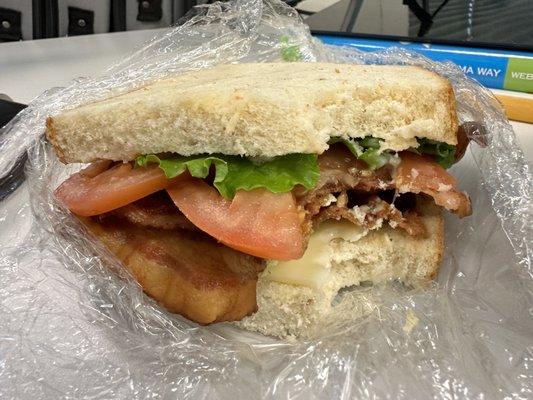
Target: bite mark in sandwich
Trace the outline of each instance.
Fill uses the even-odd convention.
[[[394,260],[405,267],[400,275],[391,267],[377,275],[370,264],[367,275],[375,283],[388,279],[427,280],[435,275],[442,256],[442,219],[436,205],[463,217],[471,213],[469,197],[457,189],[457,181],[445,170],[464,152],[465,143],[458,149],[455,103],[449,82],[437,75],[416,67],[364,66],[315,63],[225,65],[161,80],[138,90],[71,110],[47,119],[47,135],[62,162],[93,162],[89,167],[70,177],[56,189],[56,196],[108,246],[141,283],[145,291],[170,310],[202,323],[239,319],[251,314],[249,328],[284,336],[281,332],[260,326],[261,306],[257,312],[256,281],[273,282],[277,291],[288,285],[323,289],[327,283],[335,293],[343,287],[360,283],[362,259],[343,258],[331,250],[340,243],[356,246],[385,236],[398,237],[404,248],[427,246],[424,270],[410,270],[413,260]],[[336,279],[336,264],[353,268],[355,278]],[[302,271],[302,260],[310,260],[310,254],[324,266],[313,267],[315,272]]]

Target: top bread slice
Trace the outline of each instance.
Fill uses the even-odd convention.
[[[457,118],[453,90],[449,82],[437,74],[418,67],[319,63],[276,63],[227,64],[162,79],[127,93],[78,107],[47,119],[47,136],[62,162],[90,162],[100,159],[129,161],[142,154],[170,152],[186,155],[209,153],[269,157],[291,153],[321,153],[327,149],[330,138],[336,136],[358,138],[371,135],[383,139],[382,148],[398,151],[417,146],[416,137],[423,137],[456,145]]]

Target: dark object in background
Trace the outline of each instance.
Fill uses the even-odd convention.
[[[100,33],[133,30],[162,28],[170,26],[180,20],[194,5],[214,2],[210,0],[0,0],[0,41],[7,41],[82,35]]]
[[[163,14],[161,0],[137,0],[139,4],[138,3],[138,8],[137,21],[152,22],[161,21]]]
[[[126,0],[111,0],[111,25],[110,27],[111,31],[126,31],[126,18],[125,14]]]
[[[9,173],[0,179],[0,201],[16,190],[24,180],[24,166],[27,159],[27,153],[25,152],[17,161],[15,165]],[[26,107],[26,105],[13,102],[8,100],[0,99],[0,128],[7,124],[12,119],[22,110]]]
[[[94,33],[94,12],[90,10],[86,10],[75,7],[68,7],[68,36],[92,34]]]
[[[57,30],[59,36],[73,36],[90,34],[95,33],[105,33],[110,32],[111,24],[111,0],[47,0],[57,4],[57,21],[58,25]]]
[[[0,42],[7,41],[13,41],[35,39],[46,37],[44,33],[44,13],[42,0],[0,0]]]
[[[49,38],[58,37],[58,4],[56,0],[43,0],[43,13],[44,23],[45,37]]]
[[[2,128],[22,110],[27,107],[26,105],[14,102],[8,99],[0,98],[0,128]]]
[[[431,27],[433,23],[433,16],[428,12],[426,3],[422,8],[415,0],[403,0],[403,4],[408,6],[409,10],[413,13],[420,22],[420,27],[417,34],[417,37],[422,37],[428,32]],[[448,1],[449,0],[444,0],[443,5]]]
[[[533,18],[533,0],[479,0],[475,1],[451,0],[339,0],[307,18],[306,22],[314,34],[328,34],[399,41],[411,41],[428,43],[483,47],[531,51],[533,50],[533,36],[531,32],[531,22]]]
[[[183,17],[187,11],[195,5],[208,2],[203,0],[0,0],[0,41],[9,41],[59,37],[142,29],[150,29],[167,27],[173,24]]]
[[[8,9],[4,8],[0,8],[0,39],[7,40],[13,40],[13,41],[22,39],[21,24],[21,12],[16,10]]]
[[[126,30],[151,29],[166,27],[172,25],[174,21],[173,14],[174,5],[181,2],[173,0],[125,0],[125,11]]]

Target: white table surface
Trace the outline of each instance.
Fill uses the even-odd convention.
[[[5,93],[15,101],[23,103],[28,103],[43,91],[51,87],[64,85],[72,79],[81,76],[95,76],[103,72],[108,66],[117,61],[154,36],[159,30],[145,30],[72,37],[19,42],[0,43],[0,94]],[[522,148],[529,162],[533,162],[533,125],[516,122],[512,123]]]

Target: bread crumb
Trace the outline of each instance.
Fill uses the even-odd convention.
[[[406,314],[406,320],[404,325],[402,329],[403,329],[404,333],[409,334],[410,334],[413,329],[413,328],[417,326],[419,322],[419,319],[414,312],[410,309],[409,309]]]

